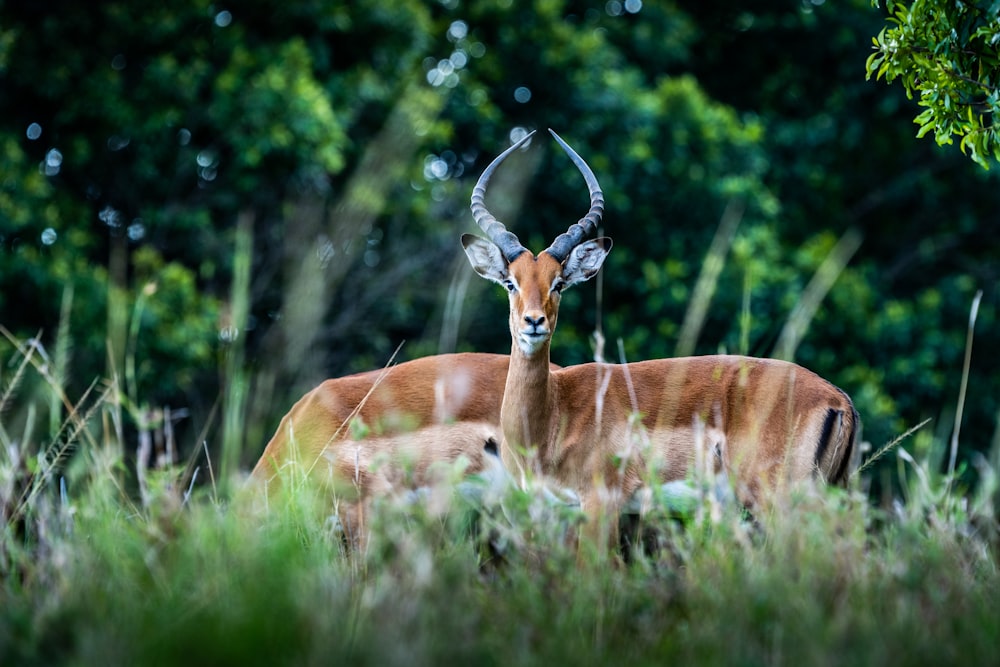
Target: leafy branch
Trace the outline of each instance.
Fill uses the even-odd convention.
[[[1000,161],[1000,131],[993,120],[1000,111],[1000,87],[996,82],[1000,77],[1000,2],[992,2],[986,8],[938,0],[907,3],[887,2],[888,23],[873,40],[874,51],[866,61],[866,77],[884,78],[888,84],[899,78],[909,98],[918,97],[918,105],[925,108],[913,120],[918,125],[917,138],[932,131],[939,145],[952,144],[955,137],[960,137],[959,148],[977,163],[988,169],[991,158]]]

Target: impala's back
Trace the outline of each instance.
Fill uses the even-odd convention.
[[[559,403],[574,406],[574,418],[563,420],[552,440],[563,443],[596,442],[609,463],[602,474],[607,478],[621,474],[623,491],[628,496],[649,476],[666,481],[680,480],[699,470],[699,463],[716,473],[726,472],[737,487],[737,494],[746,505],[757,505],[765,487],[776,488],[788,481],[814,479],[842,485],[847,481],[856,451],[859,418],[848,395],[802,366],[777,360],[727,355],[652,360],[627,364],[586,364],[562,369],[552,374]],[[592,475],[593,469],[584,462],[595,454],[578,447],[574,452],[562,447],[551,450],[549,467],[563,471],[560,477],[571,478],[570,470]]]

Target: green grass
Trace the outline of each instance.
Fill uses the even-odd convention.
[[[1000,591],[994,468],[984,467],[975,493],[954,488],[936,460],[916,461],[901,445],[895,450],[906,497],[878,509],[858,490],[831,489],[798,495],[752,524],[735,508],[707,498],[682,519],[655,511],[640,525],[647,549],[631,553],[624,567],[589,551],[579,558],[566,533],[581,518],[575,508],[555,506],[541,494],[509,490],[493,503],[474,503],[445,486],[417,505],[387,499],[377,504],[370,548],[365,555],[345,555],[324,502],[301,488],[258,512],[238,493],[221,498],[204,470],[192,491],[189,469],[152,467],[139,476],[122,454],[127,448],[113,386],[65,409],[71,416],[49,434],[32,427],[31,375],[51,389],[44,365],[24,361],[33,353],[25,351],[0,392],[0,509],[0,665],[343,664],[438,664],[531,665],[572,664],[823,665],[996,664]]]

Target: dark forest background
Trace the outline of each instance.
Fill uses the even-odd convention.
[[[155,2],[3,2],[0,6],[0,321],[11,337],[0,341],[1,358],[11,358],[13,341],[31,340],[76,399],[97,379],[118,378],[131,429],[170,419],[183,455],[230,446],[231,465],[250,466],[293,401],[322,379],[405,359],[454,350],[508,352],[505,298],[469,270],[458,237],[474,230],[467,201],[479,171],[522,130],[554,128],[591,164],[606,193],[605,233],[616,241],[601,283],[567,293],[553,350],[554,362],[572,364],[594,359],[594,328],[601,327],[605,358],[631,360],[722,351],[791,358],[837,383],[853,397],[875,449],[927,417],[933,422],[903,446],[927,455],[947,441],[954,426],[971,303],[982,289],[958,459],[974,465],[997,436],[1000,329],[997,319],[1000,236],[1000,179],[956,150],[915,136],[916,104],[900,88],[865,79],[865,62],[886,15],[868,1],[665,2],[469,1],[242,2],[231,6],[199,0]],[[509,161],[490,189],[490,206],[529,247],[539,249],[587,210],[587,189],[567,158],[546,137]],[[64,406],[46,399],[53,415],[7,415],[7,424],[36,420],[57,430]]]

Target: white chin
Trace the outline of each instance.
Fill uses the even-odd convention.
[[[543,345],[548,340],[544,337],[535,337],[527,338],[523,336],[519,336],[517,340],[520,350],[527,356],[533,356]]]

